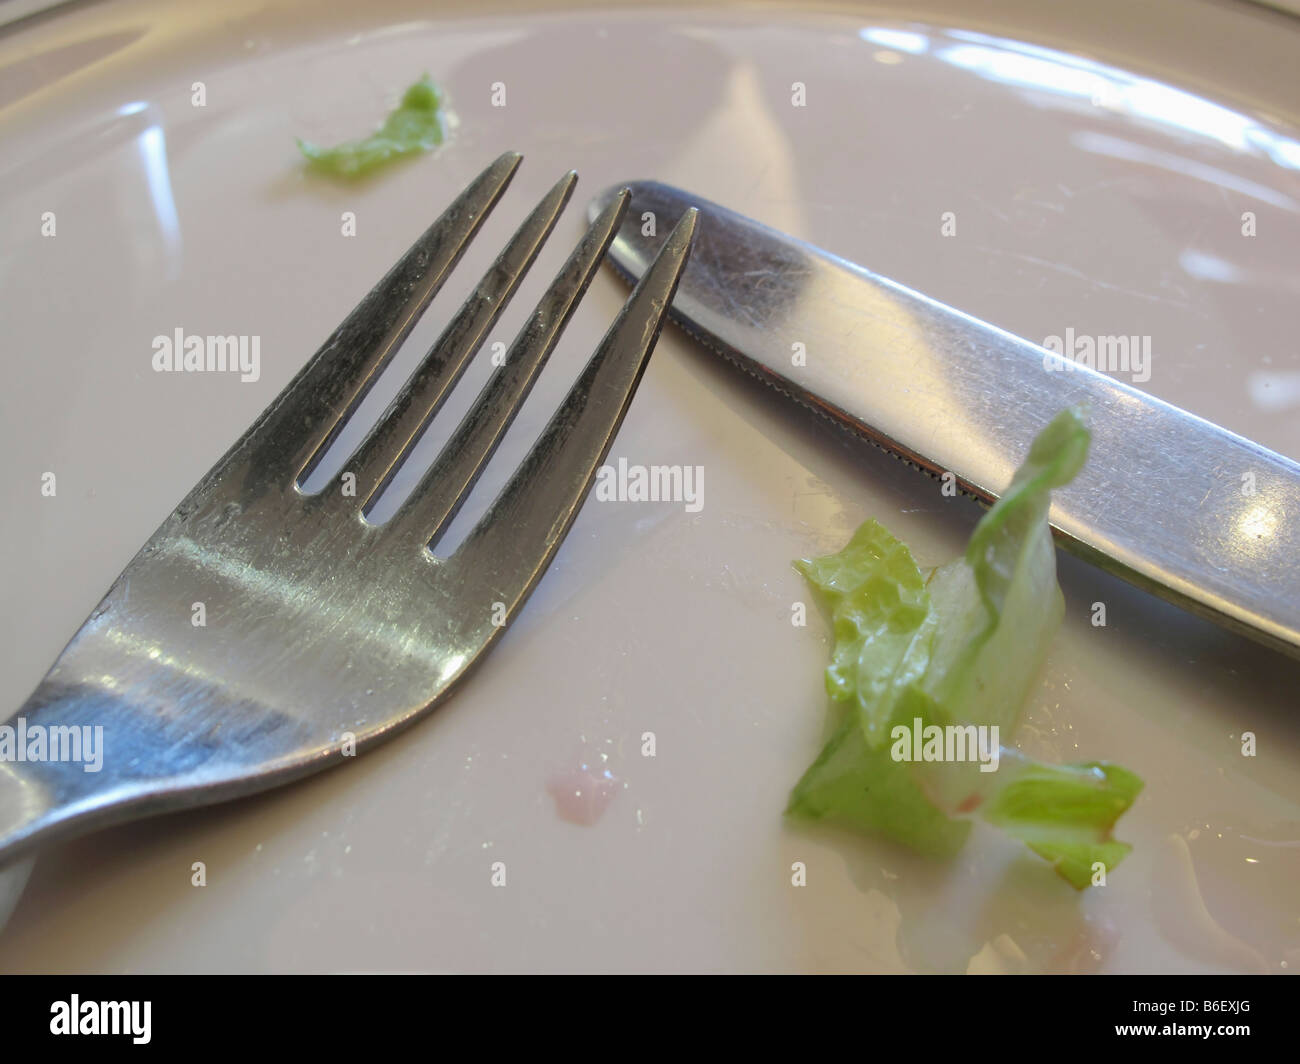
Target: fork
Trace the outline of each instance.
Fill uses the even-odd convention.
[[[340,325],[259,418],[169,516],[117,579],[8,726],[74,743],[73,729],[102,726],[103,754],[99,772],[78,761],[0,760],[0,865],[53,840],[170,810],[210,804],[270,788],[341,762],[413,723],[445,698],[499,638],[542,576],[576,516],[631,401],[659,333],[694,237],[694,211],[677,225],[654,266],[631,294],[567,396],[481,520],[447,558],[432,553],[503,436],[588,287],[627,209],[628,191],[615,198],[586,231],[443,449],[389,521],[374,525],[366,516],[422,435],[514,293],[570,198],[577,176],[567,172],[529,214],[339,473],[316,495],[302,487],[438,291],[505,190],[523,157],[508,151],[474,179]],[[190,623],[198,602],[204,603],[206,627]]]

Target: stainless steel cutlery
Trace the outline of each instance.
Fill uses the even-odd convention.
[[[696,214],[688,210],[526,458],[466,539],[445,559],[431,553],[505,432],[590,283],[627,209],[627,195],[614,196],[582,237],[444,449],[391,520],[375,525],[365,515],[422,435],[531,265],[571,195],[577,175],[567,173],[530,213],[337,477],[321,493],[305,494],[301,486],[438,291],[516,172],[521,156],[507,152],[475,179],[350,314],[258,420],[186,497],[132,560],[7,727],[24,737],[19,757],[0,759],[0,865],[48,840],[163,811],[219,801],[277,785],[334,764],[411,724],[443,699],[493,645],[542,576],[587,494],[640,380],[691,246]],[[49,757],[102,735],[97,770],[85,759]],[[206,603],[207,625],[190,624],[194,602]]]

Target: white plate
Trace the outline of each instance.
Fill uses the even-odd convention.
[[[693,189],[1036,341],[1065,330],[1152,337],[1151,391],[1294,457],[1300,456],[1300,304],[1294,254],[1300,230],[1295,64],[1300,22],[1264,8],[1164,3],[1045,12],[1005,2],[976,19],[935,1],[909,23],[866,11],[685,10],[427,14],[426,4],[178,6],[109,1],[37,15],[0,35],[0,300],[7,362],[0,402],[3,704],[18,705],[135,549],[457,189],[503,149],[524,151],[525,164],[466,265],[418,331],[430,339],[490,251],[565,168],[581,171],[580,194],[497,334],[506,339],[582,227],[581,203],[615,180],[653,177]],[[667,331],[612,453],[635,462],[704,466],[706,506],[589,503],[529,606],[483,670],[433,718],[352,766],[261,797],[106,832],[44,853],[0,941],[0,970],[929,970],[1277,971],[1300,965],[1295,889],[1300,833],[1296,665],[1062,557],[1068,616],[1018,739],[1044,758],[1117,760],[1143,775],[1147,788],[1118,831],[1135,849],[1106,885],[1080,895],[995,832],[979,829],[958,860],[936,865],[881,843],[783,824],[786,792],[820,747],[827,624],[791,627],[791,603],[809,598],[789,559],[839,546],[862,518],[878,516],[931,564],[958,552],[979,511],[888,456],[822,425]],[[303,179],[292,138],[339,139],[366,131],[424,70],[448,88],[459,125],[447,147],[358,188]],[[608,272],[600,276],[483,484],[489,492],[534,435],[625,294]],[[259,381],[151,372],[152,337],[175,331],[261,336]],[[588,828],[559,819],[547,782],[602,753],[621,785],[605,815]],[[420,352],[413,342],[369,407],[378,408]],[[340,235],[342,212],[356,212],[357,237]],[[942,212],[956,212],[957,236],[940,236]],[[43,472],[57,472],[57,496],[41,497]],[[793,862],[806,862],[808,886],[791,886]],[[1107,603],[1107,628],[1088,623],[1097,601]],[[657,757],[641,757],[642,733],[655,732]],[[806,84],[807,107],[791,106],[792,83]],[[1258,755],[1242,757],[1242,732],[1255,733]],[[492,107],[492,83],[506,83],[506,107]]]

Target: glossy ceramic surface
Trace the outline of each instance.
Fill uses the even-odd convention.
[[[0,399],[3,697],[18,707],[122,566],[458,187],[506,148],[525,153],[514,195],[531,203],[569,166],[581,174],[574,207],[616,180],[654,178],[691,189],[1035,342],[1066,332],[1151,337],[1150,392],[1300,459],[1299,276],[1298,21],[1261,7],[1189,3],[1079,5],[1074,13],[1004,2],[971,14],[951,4],[599,10],[399,4],[185,6],[108,2],[55,9],[0,34],[0,309],[6,330]],[[983,829],[954,863],[936,866],[883,844],[783,824],[785,794],[821,744],[827,624],[790,625],[791,603],[809,599],[790,559],[839,547],[863,518],[877,516],[932,564],[959,552],[979,510],[901,463],[813,418],[666,330],[611,456],[703,469],[703,504],[589,502],[534,597],[483,670],[430,719],[343,770],[221,808],[112,830],[43,852],[0,940],[0,970],[921,970],[1283,971],[1300,966],[1300,742],[1295,664],[1061,555],[1067,617],[1017,740],[1036,757],[1117,760],[1144,776],[1146,789],[1117,832],[1135,848],[1106,886],[1078,895],[1015,845]],[[293,137],[330,141],[365,133],[424,70],[449,89],[455,126],[443,149],[357,187],[304,178]],[[614,276],[599,277],[457,526],[467,530],[546,420],[627,292]],[[153,372],[152,340],[175,331],[260,336],[259,379]],[[464,294],[451,285],[367,402],[377,414]],[[507,341],[584,222],[572,206],[499,330]],[[505,210],[484,227],[485,257],[520,219]],[[1107,604],[1107,627],[1090,624],[1094,602]],[[808,886],[791,886],[793,863],[806,864]]]

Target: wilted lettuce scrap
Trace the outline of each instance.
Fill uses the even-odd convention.
[[[905,546],[874,520],[864,523],[840,553],[795,564],[831,610],[836,642],[825,681],[836,717],[829,742],[792,791],[786,813],[883,835],[929,855],[948,856],[964,844],[974,814],[1023,841],[1079,890],[1091,884],[1094,861],[1112,870],[1131,848],[1111,838],[1112,827],[1142,789],[1142,781],[1128,770],[1102,762],[1046,766],[1003,747],[996,772],[982,773],[972,764],[894,760],[889,739],[895,726],[998,725],[1001,738],[1010,736],[1064,611],[1047,517],[1051,490],[1070,482],[1085,461],[1090,437],[1081,409],[1071,407],[1056,417],[1037,438],[1008,490],[977,525],[964,556],[923,575]]]
[[[324,148],[298,139],[298,145],[312,171],[346,179],[360,177],[400,157],[429,150],[442,143],[444,133],[440,109],[443,102],[442,94],[427,74],[405,91],[398,108],[390,113],[379,130],[367,138],[343,143],[331,148]]]

